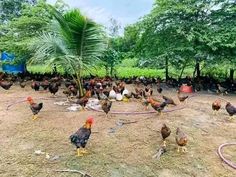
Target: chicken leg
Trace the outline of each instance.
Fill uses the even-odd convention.
[[[37,115],[33,115],[32,120],[36,120],[38,118]]]
[[[163,140],[163,146],[166,147],[166,142],[167,141]]]
[[[82,157],[83,155],[79,147],[77,150],[77,155],[78,157]]]

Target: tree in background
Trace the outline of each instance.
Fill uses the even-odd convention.
[[[121,27],[117,20],[116,20],[113,18],[111,18],[110,21],[110,26],[108,29],[109,34],[106,40],[107,40],[106,44],[107,42],[106,50],[101,58],[101,60],[102,60],[106,70],[106,75],[110,75],[113,76],[114,74],[114,69],[115,65],[121,62],[122,56],[121,58],[120,48],[119,31]]]
[[[53,31],[44,33],[33,41],[31,47],[35,53],[31,61],[33,63],[43,63],[49,66],[57,65],[57,66],[62,68],[66,71],[73,77],[77,84],[79,89],[79,93],[82,97],[84,93],[82,87],[81,76],[83,71],[87,70],[89,71],[96,63],[96,62],[102,54],[105,48],[104,41],[105,36],[103,32],[102,27],[97,24],[93,21],[89,19],[85,16],[81,14],[79,10],[72,10],[67,12],[63,15],[58,11],[54,7],[50,6],[50,13],[55,17],[55,21],[50,25]]]
[[[35,5],[37,2],[37,0],[3,0],[1,1],[0,2],[0,23],[6,23],[10,21],[14,18],[21,16],[22,11],[24,4],[26,4]]]

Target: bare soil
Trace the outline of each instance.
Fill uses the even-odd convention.
[[[91,111],[69,112],[65,109],[69,106],[63,106],[55,105],[54,102],[61,101],[65,101],[65,97],[62,93],[62,88],[55,99],[50,93],[35,92],[28,85],[25,89],[21,89],[18,85],[14,85],[8,92],[0,88],[0,132],[1,136],[0,141],[0,176],[5,177],[11,176],[24,177],[38,176],[41,177],[80,176],[77,174],[56,172],[53,170],[70,169],[80,170],[87,173],[94,177],[196,177],[236,177],[236,171],[222,162],[217,153],[217,148],[222,144],[228,142],[235,142],[236,138],[236,120],[228,121],[228,115],[224,109],[225,103],[226,102],[222,101],[223,107],[217,115],[213,115],[211,108],[211,103],[217,98],[213,95],[209,95],[205,93],[200,93],[189,99],[185,105],[185,109],[164,113],[162,117],[157,114],[131,115],[113,114],[108,120],[103,113]],[[92,129],[93,132],[87,146],[90,153],[83,157],[76,157],[75,147],[69,142],[69,136],[82,126],[82,125],[89,114],[95,117],[95,123]],[[160,133],[161,123],[165,123],[171,128],[172,132],[171,136],[167,140],[167,151],[159,160],[151,158],[162,144]],[[44,106],[39,115],[39,119],[33,121],[31,118],[32,114],[26,102],[23,102],[13,105],[6,111],[8,105],[26,98],[28,96],[32,96],[36,102],[43,102]],[[122,112],[129,111],[145,111],[141,103],[132,99],[130,102],[113,102],[112,111],[118,111]],[[175,131],[178,126],[188,135],[189,141],[187,147],[189,152],[185,153],[177,153],[177,147],[175,141]],[[236,162],[236,147],[232,146],[224,150],[225,156],[230,159]],[[182,106],[177,101],[176,92],[173,90],[164,90],[164,95],[170,96],[174,98],[178,104],[177,108]],[[45,158],[45,154],[37,155],[33,151],[40,150],[49,153],[51,158],[58,157],[54,160]],[[137,121],[136,123],[119,126],[117,124],[118,120]],[[236,105],[236,97],[231,95],[223,97]],[[176,108],[169,107],[165,110],[171,110]],[[153,110],[150,106],[149,110]]]

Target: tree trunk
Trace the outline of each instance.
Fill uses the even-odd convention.
[[[194,78],[196,73],[196,77],[199,78],[201,74],[200,68],[200,64],[198,60],[196,60],[195,69],[193,75]]]
[[[109,69],[108,65],[105,65],[106,75],[107,76],[109,76]]]
[[[80,97],[84,96],[84,92],[81,80],[81,77],[79,73],[77,73],[76,76],[76,80],[78,88],[79,94],[79,96],[82,96]]]
[[[168,65],[169,61],[168,63],[168,57],[166,57],[165,60],[165,77],[167,82],[169,80],[169,76]]]
[[[110,73],[111,77],[113,77],[114,65],[112,64],[110,69]]]
[[[185,62],[182,68],[181,72],[179,76],[179,79],[181,79],[185,68],[187,64],[187,62]]]
[[[234,78],[234,69],[231,68],[230,70],[230,74],[229,78],[232,82]]]

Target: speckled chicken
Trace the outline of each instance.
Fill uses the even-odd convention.
[[[185,147],[188,141],[187,136],[182,130],[179,129],[181,128],[177,128],[176,133],[176,137],[175,137],[177,145],[178,145],[178,149],[177,152],[181,151],[180,150],[180,146],[182,150],[182,152],[187,152],[187,148]]]
[[[102,103],[102,110],[106,113],[106,117],[108,117],[108,113],[109,113],[112,105],[112,101],[111,101],[107,99],[105,99]]]

